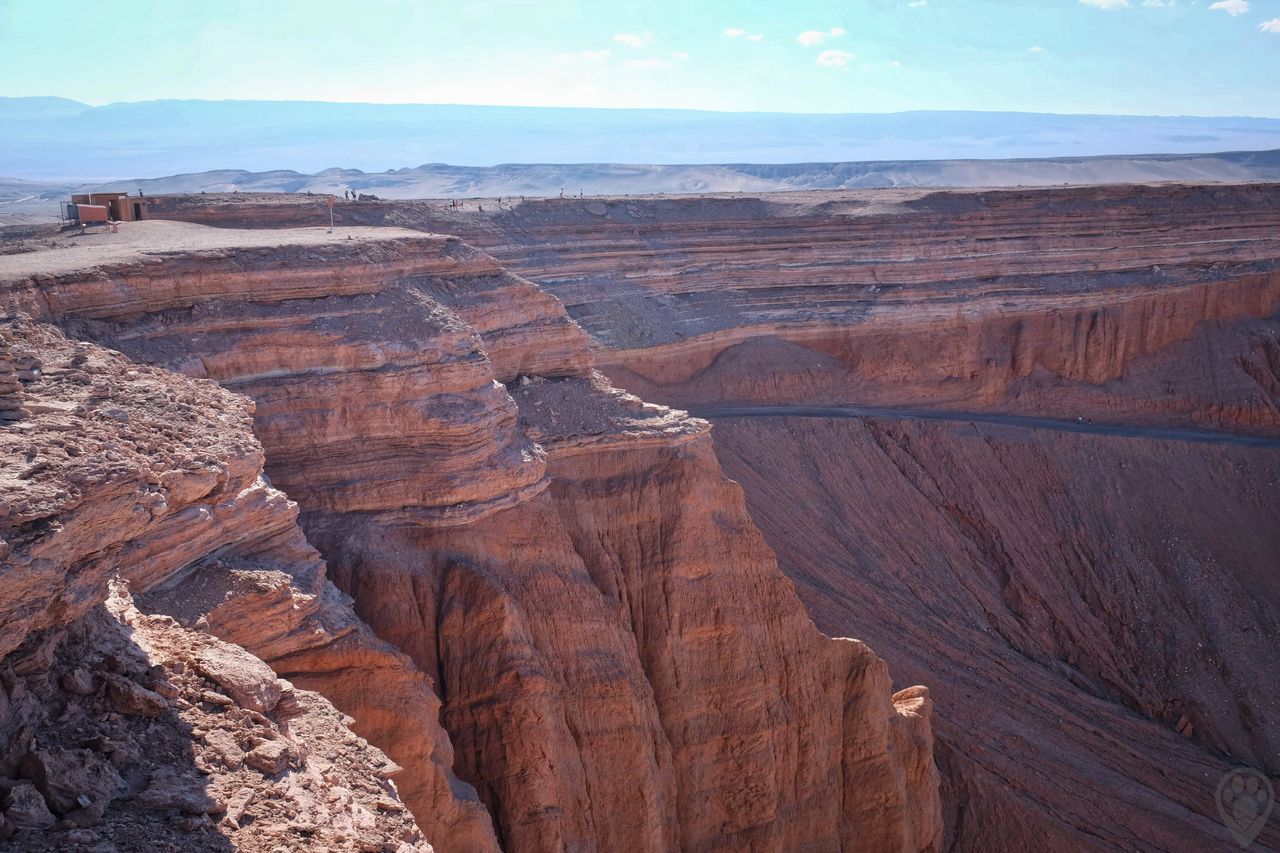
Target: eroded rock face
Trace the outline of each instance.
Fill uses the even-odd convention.
[[[540,199],[486,214],[455,215],[439,204],[402,202],[354,206],[344,214],[363,225],[394,224],[458,234],[558,296],[597,345],[596,363],[619,385],[650,400],[689,407],[728,403],[858,402],[862,405],[976,409],[1073,418],[1085,412],[1127,422],[1280,433],[1280,347],[1274,332],[1280,305],[1276,185],[1242,184],[935,191],[916,189],[652,199],[608,199],[603,217],[578,200]],[[295,204],[201,205],[198,198],[175,200],[170,216],[255,227],[310,214]]]
[[[38,379],[25,384],[25,407],[34,415],[0,430],[0,456],[3,460],[0,555],[6,569],[0,601],[0,652],[9,653],[32,633],[72,621],[105,599],[107,581],[125,566],[142,565],[159,576],[170,575],[208,551],[194,530],[189,543],[170,543],[165,532],[177,528],[190,530],[195,522],[217,513],[216,508],[267,487],[259,480],[262,452],[249,431],[249,403],[207,382],[175,381],[167,371],[131,364],[117,353],[69,341],[51,327],[12,317],[0,325],[9,345],[40,352],[43,365]]]
[[[610,201],[608,220],[548,201],[476,223],[471,237],[559,295],[598,344],[597,361],[614,379],[656,401],[693,407],[832,404],[959,411],[956,424],[784,417],[719,420],[714,431],[720,456],[820,626],[831,634],[856,630],[910,678],[934,684],[950,845],[969,850],[1209,846],[1227,837],[1214,809],[1214,787],[1235,762],[1277,772],[1274,713],[1280,689],[1264,662],[1280,636],[1280,600],[1273,580],[1275,451],[1259,446],[1225,446],[1133,430],[1123,438],[1092,430],[1091,423],[1277,435],[1280,318],[1275,186],[845,195],[817,198]],[[1085,433],[961,425],[967,412],[1057,417]]]
[[[162,257],[64,256],[9,277],[9,299],[78,334],[116,347],[132,358],[212,379],[252,398],[271,483],[299,501],[302,525],[365,622],[409,657],[398,657],[349,621],[281,506],[268,524],[245,525],[230,511],[221,526],[271,544],[246,556],[231,549],[174,573],[133,577],[142,605],[246,646],[295,684],[315,687],[356,718],[355,727],[406,767],[401,786],[428,838],[445,850],[486,849],[465,806],[468,784],[452,794],[437,784],[451,765],[477,789],[504,849],[714,850],[758,846],[815,849],[933,850],[941,832],[926,690],[916,687],[894,698],[885,666],[860,642],[828,639],[816,632],[712,455],[706,423],[623,394],[594,372],[587,339],[554,299],[459,242],[409,233],[341,236],[300,248],[292,235],[250,236],[142,222],[191,248]],[[447,740],[430,730],[436,711],[418,669],[434,682]],[[288,614],[281,621],[245,619],[249,612]],[[405,720],[405,707],[423,710],[423,719]]]
[[[1275,711],[1280,695],[1268,662],[1280,637],[1280,600],[1274,581],[1274,449],[1171,438],[1163,431],[1193,429],[1272,437],[1280,435],[1280,212],[1275,185],[1074,188],[1069,190],[885,191],[735,197],[537,201],[485,215],[455,215],[429,203],[388,203],[350,211],[367,225],[389,222],[457,232],[560,297],[593,339],[597,365],[619,384],[657,402],[692,407],[837,404],[957,412],[956,423],[782,417],[717,421],[717,451],[731,475],[744,484],[752,513],[824,631],[861,635],[901,673],[934,686],[950,848],[957,849],[1179,849],[1228,843],[1214,807],[1214,786],[1233,763],[1276,772]],[[245,223],[290,214],[281,203],[202,211],[197,200],[175,215]],[[966,425],[971,414],[1052,417],[1078,431]],[[1121,437],[1091,426],[1134,426]]]
[[[869,625],[864,639],[892,659],[896,671],[937,682],[935,727],[949,819],[959,850],[1143,846],[1170,849],[1230,843],[1213,805],[1217,783],[1233,765],[1275,766],[1275,671],[1264,665],[1276,632],[1275,578],[1269,567],[1276,542],[1278,450],[918,422],[743,418],[716,423],[717,452],[727,471],[744,484],[753,513],[820,627],[831,630],[853,623]],[[783,440],[793,449],[785,456],[772,451]],[[1041,810],[1045,801],[1056,802],[1051,818]]]
[[[346,727],[344,717],[318,694],[294,689],[245,651],[198,632],[185,631],[169,618],[140,614],[120,584],[111,599],[68,625],[37,635],[6,658],[2,684],[7,709],[0,726],[6,746],[0,753],[6,791],[0,847],[18,850],[69,850],[112,844],[112,849],[274,850],[283,845],[337,852],[365,842],[405,852],[430,850],[389,778],[390,761]],[[127,683],[155,697],[160,709],[137,707],[108,686],[83,696],[60,685],[60,677],[80,669],[98,684]],[[255,692],[274,691],[278,699],[270,707],[248,708],[218,691],[220,680],[247,684],[246,671],[260,676]],[[32,653],[41,660],[40,670],[31,671]],[[253,760],[264,753],[275,757],[271,763]]]
[[[250,564],[301,561],[324,585],[322,565],[302,537],[293,507],[261,479],[261,449],[249,430],[250,402],[210,383],[131,363],[118,353],[68,341],[53,327],[9,315],[1,324],[8,345],[37,355],[42,366],[23,382],[27,416],[0,430],[0,452],[6,476],[0,538],[3,657],[0,661],[0,785],[4,790],[0,845],[21,850],[175,847],[262,850],[297,844],[318,850],[348,850],[358,837],[404,851],[430,849],[390,779],[401,769],[347,728],[348,719],[319,695],[296,689],[251,653],[197,630],[182,629],[172,618],[140,614],[118,576],[133,577],[143,587],[187,577],[213,555]],[[357,623],[347,601],[330,586],[334,622]],[[413,667],[365,631],[368,652]],[[323,645],[313,630],[294,645]]]

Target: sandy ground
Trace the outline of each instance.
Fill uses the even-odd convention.
[[[121,223],[116,234],[99,225],[82,235],[72,231],[33,246],[31,251],[0,255],[0,280],[10,280],[38,274],[58,274],[167,253],[238,248],[258,248],[288,245],[329,245],[354,240],[383,240],[401,238],[423,238],[423,232],[389,227],[335,227],[331,233],[324,227],[269,230],[240,230],[216,228],[174,221],[155,220]]]

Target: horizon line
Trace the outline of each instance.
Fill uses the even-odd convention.
[[[962,114],[1025,115],[1088,118],[1162,118],[1245,119],[1271,121],[1280,120],[1280,116],[1238,114],[1105,112],[1052,112],[1018,109],[921,108],[900,110],[834,111],[741,110],[707,108],[645,106],[639,107],[539,105],[443,102],[393,101],[355,101],[300,98],[157,98],[134,100],[117,100],[95,103],[59,95],[3,95],[0,101],[45,100],[66,101],[92,110],[118,106],[167,103],[250,104],[309,104],[343,106],[427,107],[483,108],[513,110],[531,110],[707,113],[717,115],[853,116],[882,116],[941,113]]]

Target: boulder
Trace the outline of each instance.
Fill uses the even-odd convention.
[[[165,698],[125,677],[109,673],[103,673],[102,677],[107,687],[107,695],[113,707],[120,713],[131,715],[153,717],[159,716],[169,709],[169,703]]]
[[[185,772],[170,766],[164,766],[157,771],[146,788],[134,801],[140,805],[159,810],[171,809],[197,815],[218,812],[219,804],[207,793],[205,780],[191,772]]]
[[[62,815],[100,803],[104,805],[123,791],[126,785],[115,769],[90,750],[53,747],[31,751],[24,759],[21,766],[21,775],[32,782],[54,812]]]
[[[94,676],[88,671],[80,666],[61,676],[60,685],[67,691],[76,695],[84,696],[92,694],[95,688]]]
[[[217,684],[241,707],[264,713],[272,711],[280,699],[281,694],[274,671],[264,663],[241,649],[224,643],[204,647],[196,656],[194,662],[195,668],[201,675]]]
[[[44,799],[32,784],[23,782],[10,789],[4,800],[4,817],[7,825],[11,825],[16,829],[31,829],[38,830],[51,828],[56,822]]]
[[[245,755],[245,763],[249,766],[268,776],[273,776],[283,771],[287,767],[292,756],[288,746],[283,740],[268,740],[254,748]]]

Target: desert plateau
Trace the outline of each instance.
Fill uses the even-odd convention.
[[[1265,661],[1278,638],[1280,422],[1280,186],[1249,184],[994,191],[869,191],[740,197],[546,199],[466,211],[441,202],[339,203],[333,233],[310,224],[326,207],[305,197],[166,197],[116,232],[14,239],[0,259],[5,345],[5,683],[14,837],[59,845],[121,827],[255,847],[361,839],[444,850],[667,849],[959,850],[1202,849],[1222,838],[1212,788],[1235,763],[1276,772],[1279,683]],[[158,768],[139,746],[160,733],[191,748]],[[173,774],[187,801],[148,796],[160,774]],[[258,781],[247,805],[233,795],[246,772]],[[268,746],[284,756],[264,767],[253,759]],[[28,808],[38,790],[55,810]]]
[[[0,1],[0,674],[0,853],[1280,853],[1280,71],[1280,0],[793,0],[789,4],[476,0],[61,4]]]

